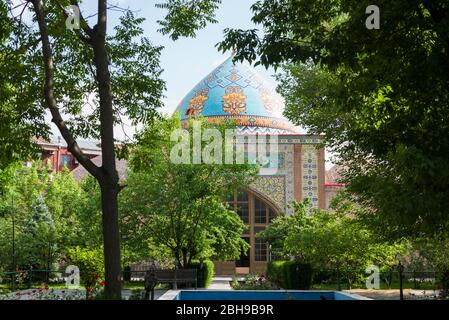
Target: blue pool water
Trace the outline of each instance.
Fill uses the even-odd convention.
[[[224,291],[202,290],[182,290],[180,291],[170,291],[166,293],[162,299],[173,300],[363,300],[367,299],[358,295],[334,291],[286,291],[282,290],[276,291]]]

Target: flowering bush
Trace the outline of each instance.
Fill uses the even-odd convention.
[[[236,290],[275,290],[279,289],[279,287],[267,280],[264,276],[260,276],[249,274],[248,273],[243,281],[239,281],[235,279],[234,278],[231,284],[232,288]]]
[[[90,287],[86,287],[86,299],[101,299],[103,296],[103,291],[105,284],[105,280],[100,278],[98,274],[94,275],[95,283]]]
[[[98,280],[103,276],[104,272],[103,253],[101,248],[95,249],[76,247],[76,248],[68,250],[68,256],[71,263],[79,268],[80,272],[80,278],[81,282],[87,290],[87,297],[91,297],[91,293],[95,293],[95,289],[100,289],[101,285],[101,280]]]
[[[84,290],[62,290],[48,289],[48,287],[43,287],[41,288],[16,292],[5,295],[0,295],[0,300],[81,300],[85,299],[85,294]]]
[[[74,300],[97,299],[101,299],[103,296],[103,289],[106,282],[97,275],[95,276],[96,282],[92,287],[87,287],[85,290],[81,289],[51,289],[46,285],[40,288],[14,292],[8,294],[0,295],[0,300]]]

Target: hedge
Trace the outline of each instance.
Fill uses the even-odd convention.
[[[267,279],[281,287],[284,287],[283,276],[283,271],[282,269],[285,262],[286,261],[271,261],[273,262],[268,262],[266,268],[266,275]]]
[[[201,272],[201,263],[198,261],[194,261],[186,268],[193,269],[197,269],[197,286],[200,288],[205,288],[209,287],[212,282],[212,280],[214,273],[214,266],[213,262],[209,260],[204,260]]]
[[[305,290],[310,289],[312,282],[313,273],[311,265],[294,261],[274,261],[268,263],[266,273],[268,279],[284,289],[290,289]]]

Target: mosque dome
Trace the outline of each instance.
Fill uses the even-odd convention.
[[[233,63],[231,56],[215,69],[191,90],[180,103],[176,110],[184,124],[190,117],[199,116],[205,117],[211,123],[222,124],[232,119],[242,133],[267,133],[272,134],[295,133],[296,129],[282,116],[283,108],[283,101],[281,97],[267,81],[261,76],[248,63]]]

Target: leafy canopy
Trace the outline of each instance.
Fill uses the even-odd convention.
[[[78,245],[85,245],[85,240],[93,237],[82,220],[84,212],[85,204],[92,195],[84,191],[68,170],[64,170],[60,173],[53,173],[40,162],[36,162],[30,167],[25,167],[20,163],[9,166],[0,173],[1,188],[0,197],[0,227],[2,231],[0,235],[0,269],[11,270],[12,266],[12,220],[14,219],[15,226],[16,266],[25,269],[32,267],[36,269],[47,269],[48,263],[52,264],[62,258],[70,247]]]
[[[181,266],[188,266],[192,260],[203,258],[226,260],[237,258],[247,244],[240,238],[245,226],[237,214],[223,203],[230,193],[248,185],[257,169],[247,164],[238,165],[202,164],[176,164],[171,161],[170,156],[171,150],[179,141],[171,141],[170,137],[173,130],[182,128],[177,116],[159,120],[140,134],[138,144],[131,157],[131,168],[126,187],[122,192],[120,199],[123,231],[129,238],[128,242],[133,243],[147,244],[151,247],[164,248],[170,251],[173,259]],[[225,127],[215,127],[220,132],[224,138]],[[212,127],[204,120],[202,130]],[[192,138],[192,127],[185,131]],[[201,141],[203,149],[210,141]],[[188,155],[194,154],[192,148]],[[188,145],[193,145],[193,138]]]
[[[39,152],[32,138],[39,137],[49,138],[51,129],[45,117],[47,110],[41,94],[45,80],[44,66],[42,56],[41,34],[38,28],[33,5],[30,0],[18,3],[8,1],[0,3],[0,123],[0,167],[4,167],[15,161],[33,157]],[[97,75],[95,53],[91,42],[96,40],[91,37],[93,29],[88,26],[93,17],[83,17],[83,5],[81,1],[53,0],[45,2],[46,20],[53,58],[54,76],[54,98],[69,130],[74,137],[100,138],[100,96]],[[117,128],[129,122],[134,125],[151,123],[161,105],[165,84],[161,77],[162,70],[159,63],[163,47],[153,45],[145,35],[141,26],[145,19],[137,16],[132,10],[114,7],[110,9],[122,11],[118,23],[106,37],[106,48],[109,67],[113,109],[112,121]],[[155,5],[166,12],[166,16],[159,23],[161,27],[160,32],[167,34],[172,38],[195,36],[196,31],[205,27],[207,23],[215,23],[214,13],[221,1],[217,0],[186,1],[181,0],[169,0]],[[70,5],[78,5],[81,10],[81,29],[71,31],[66,28],[67,14],[64,10]],[[33,18],[29,18],[22,13],[30,11]]]
[[[253,30],[227,30],[225,39],[218,47],[223,50],[236,49],[236,60],[257,61],[266,66],[283,66],[279,90],[286,99],[286,115],[291,121],[308,129],[310,133],[326,134],[327,145],[335,152],[337,161],[342,164],[344,181],[362,204],[375,210],[385,224],[399,228],[397,235],[440,232],[447,228],[449,189],[449,117],[449,7],[446,0],[429,1],[415,0],[377,1],[376,5],[380,8],[380,30],[368,30],[365,26],[367,1],[351,0],[344,1],[260,0],[253,5],[253,21],[264,29],[262,34]]]
[[[347,270],[360,271],[370,265],[389,266],[396,264],[400,254],[405,254],[407,247],[403,242],[389,243],[381,240],[357,219],[355,214],[359,209],[351,202],[340,200],[335,211],[316,210],[310,215],[308,203],[294,203],[295,214],[291,216],[281,216],[275,219],[271,225],[257,235],[269,242],[276,257],[286,259],[293,257],[303,262],[311,264],[317,270],[335,269],[337,265]]]

